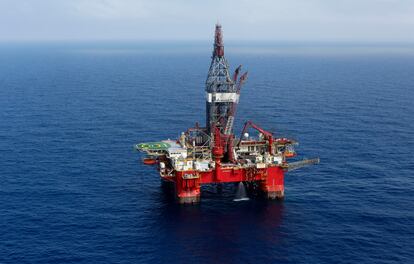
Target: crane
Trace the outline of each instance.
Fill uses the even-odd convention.
[[[274,138],[272,133],[265,130],[260,127],[251,121],[249,119],[245,124],[242,131],[240,138],[241,139],[243,135],[247,130],[250,126],[251,127],[263,134],[264,138],[268,141],[269,148],[268,149],[269,153],[272,154],[272,147]],[[240,146],[241,140],[240,140],[238,144],[238,148]]]

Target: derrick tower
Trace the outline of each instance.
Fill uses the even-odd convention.
[[[241,67],[239,66],[230,78],[228,62],[224,56],[224,50],[222,29],[220,24],[216,24],[214,42],[214,47],[210,66],[206,82],[206,124],[207,132],[211,135],[214,131],[214,127],[217,127],[219,130],[225,137],[233,134],[233,126],[236,107],[239,101],[240,91],[241,86],[247,77],[247,73],[244,74],[237,80]]]

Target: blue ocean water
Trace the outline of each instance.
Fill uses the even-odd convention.
[[[170,190],[162,187],[155,168],[143,165],[131,146],[138,142],[174,138],[197,121],[204,123],[204,83],[210,61],[211,46],[172,49],[162,43],[155,46],[117,46],[113,44],[47,45],[0,46],[0,263],[288,263],[412,263],[414,258],[414,55],[399,53],[343,53],[271,52],[266,49],[234,50],[227,46],[226,53],[232,68],[242,63],[249,72],[249,80],[243,90],[236,120],[238,131],[244,121],[250,119],[280,135],[286,135],[299,140],[298,152],[304,157],[320,156],[322,164],[286,174],[286,200],[269,202],[258,199],[234,203],[234,188],[229,186],[220,194],[209,188],[203,189],[202,202],[199,206],[179,206],[174,202]]]

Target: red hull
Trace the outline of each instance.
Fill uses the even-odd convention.
[[[260,188],[269,199],[284,198],[284,170],[276,166],[261,169],[251,168],[242,168],[220,167],[210,171],[179,171],[175,172],[175,176],[166,178],[164,179],[175,182],[176,195],[180,203],[195,203],[199,202],[201,194],[200,187],[203,184],[241,182],[257,182]]]

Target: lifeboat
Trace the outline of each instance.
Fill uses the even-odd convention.
[[[294,152],[285,152],[284,155],[286,158],[290,158],[296,156],[296,153]]]
[[[287,145],[286,148],[285,153],[284,151],[284,155],[286,158],[290,158],[296,156],[296,152],[295,152],[293,147],[291,145]]]
[[[152,157],[147,157],[143,159],[143,163],[146,165],[153,165],[157,163],[157,162],[156,158]]]

